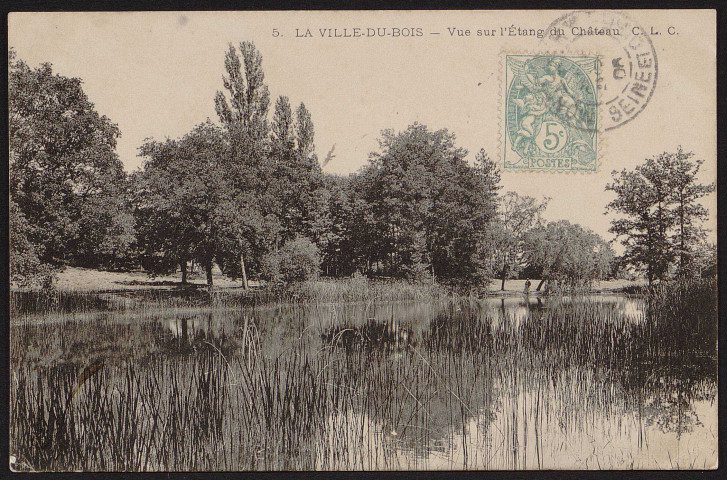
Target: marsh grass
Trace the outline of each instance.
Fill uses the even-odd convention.
[[[320,324],[310,323],[312,306],[280,305],[264,316],[256,308],[234,308],[221,314],[232,321],[215,330],[211,310],[207,330],[186,326],[173,335],[154,318],[187,320],[176,305],[136,312],[140,321],[118,323],[113,313],[94,322],[78,319],[59,324],[26,322],[13,328],[11,339],[10,442],[18,470],[227,470],[432,468],[554,468],[558,454],[568,452],[577,468],[623,468],[652,465],[638,457],[638,448],[646,448],[649,427],[684,435],[700,423],[689,407],[695,401],[714,398],[716,381],[716,281],[664,285],[650,292],[644,317],[630,321],[614,306],[583,298],[552,299],[545,308],[531,308],[523,319],[486,309],[479,301],[457,299],[445,303],[424,327],[383,314],[356,322],[343,312]],[[602,444],[634,441],[633,449],[583,453],[571,440],[594,435],[596,419],[613,418],[633,422],[624,441],[621,427],[613,430]],[[366,287],[348,299],[410,298],[419,289],[385,293],[385,286]],[[105,358],[104,366],[83,383],[75,396],[71,394],[90,359]],[[324,284],[309,285],[322,305],[345,294]]]
[[[28,290],[14,290],[10,292],[10,310],[13,317],[25,316],[106,311],[153,310],[176,308],[212,307],[227,308],[290,304],[348,302],[427,301],[435,301],[462,297],[445,286],[426,283],[417,283],[398,280],[370,280],[363,277],[329,280],[313,280],[281,286],[272,285],[268,287],[245,290],[241,288],[209,289],[197,285],[129,290],[92,291],[64,289]]]

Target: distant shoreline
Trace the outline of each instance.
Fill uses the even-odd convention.
[[[56,287],[63,291],[86,292],[118,290],[125,291],[156,289],[162,290],[183,288],[180,274],[151,277],[145,272],[141,271],[125,272],[116,272],[74,267],[66,267],[58,276]],[[618,279],[597,282],[591,289],[591,293],[623,293],[624,289],[647,285],[645,280],[624,280]],[[523,295],[525,280],[510,279],[505,281],[505,290],[500,290],[500,279],[492,279],[487,297],[505,297]],[[215,290],[223,291],[228,290],[236,291],[241,289],[240,281],[218,273],[213,277]],[[207,288],[203,273],[189,276],[188,288]],[[530,295],[538,295],[543,293],[535,290],[541,279],[531,279]],[[253,288],[261,286],[256,281],[249,282]],[[10,291],[19,291],[24,290],[13,286]],[[337,281],[326,277],[325,281]]]

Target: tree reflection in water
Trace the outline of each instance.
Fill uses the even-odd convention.
[[[667,305],[645,306],[642,299],[611,296],[583,298],[518,297],[444,303],[318,304],[248,309],[193,309],[171,312],[105,313],[79,321],[13,325],[11,360],[15,374],[11,389],[13,454],[35,468],[126,469],[213,469],[550,468],[663,468],[713,465],[716,458],[716,335],[716,306],[686,311]],[[52,392],[69,392],[89,359],[104,359],[103,368],[84,385],[70,402]],[[33,438],[52,438],[45,449]],[[668,318],[695,319],[688,326]],[[128,433],[109,436],[112,427]],[[113,458],[101,453],[109,449],[115,452]]]

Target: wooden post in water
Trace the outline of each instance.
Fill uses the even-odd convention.
[[[243,289],[247,290],[249,286],[248,284],[248,280],[246,274],[246,270],[244,258],[244,254],[242,252],[240,255],[240,261],[241,273],[242,283]]]

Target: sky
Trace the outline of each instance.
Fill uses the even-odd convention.
[[[501,159],[501,60],[503,52],[539,52],[544,46],[531,37],[487,38],[473,36],[478,27],[545,26],[564,12],[486,12],[205,12],[13,13],[9,14],[9,44],[31,67],[49,61],[57,74],[83,79],[83,88],[100,113],[117,123],[122,133],[116,149],[128,172],[141,167],[137,151],[146,138],[178,138],[208,118],[217,121],[213,99],[216,91],[223,90],[224,55],[230,43],[253,40],[263,57],[263,68],[271,96],[271,110],[278,95],[287,95],[294,106],[303,101],[313,116],[317,156],[322,160],[335,144],[334,157],[323,170],[344,175],[357,170],[366,163],[370,152],[377,150],[381,129],[402,130],[415,121],[434,129],[447,128],[469,152],[469,161],[483,147],[494,160]],[[600,135],[600,170],[591,174],[502,172],[502,190],[551,199],[545,215],[548,220],[566,219],[589,228],[610,240],[608,229],[611,216],[604,215],[604,208],[614,195],[604,190],[613,170],[632,169],[647,157],[682,146],[705,161],[700,177],[703,182],[716,181],[716,50],[713,11],[633,11],[628,14],[642,25],[654,26],[663,34],[651,37],[658,57],[658,82],[649,104],[632,122]],[[358,26],[423,30],[423,37],[351,38],[321,37],[321,28],[352,29]],[[703,202],[712,214],[708,225],[716,239],[716,194]],[[449,36],[448,26],[472,30],[469,37]],[[674,25],[679,35],[667,36],[662,32]],[[308,29],[314,38],[296,37]]]

